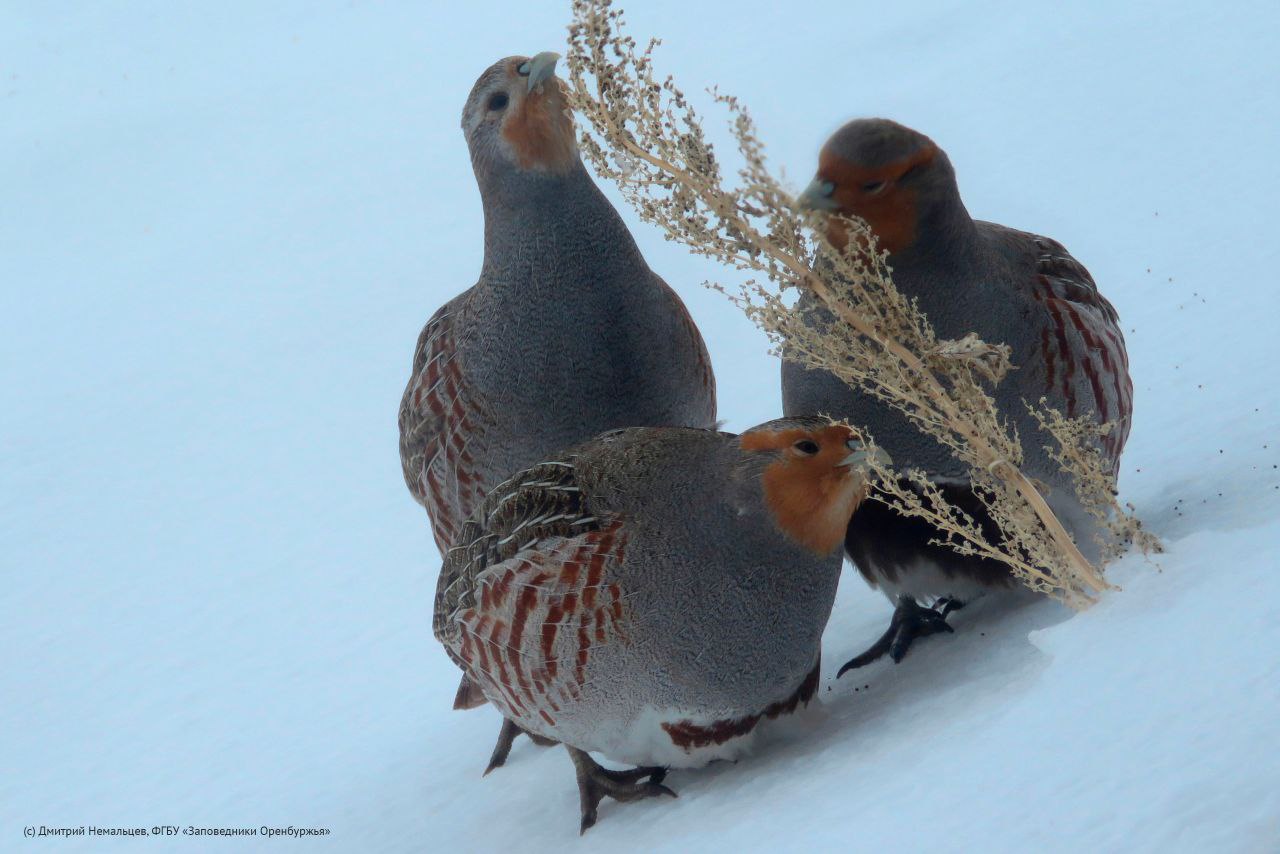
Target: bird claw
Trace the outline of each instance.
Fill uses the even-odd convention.
[[[933,610],[937,611],[944,619],[952,612],[963,608],[965,603],[961,600],[949,597],[945,597],[934,602]]]
[[[888,629],[871,647],[842,666],[837,673],[837,679],[847,671],[862,667],[875,661],[887,654],[896,663],[900,663],[916,639],[939,633],[953,633],[954,629],[946,621],[947,616],[953,611],[963,607],[963,602],[952,598],[944,598],[928,608],[921,606],[911,597],[901,596]]]
[[[916,639],[939,633],[953,633],[954,629],[947,623],[944,615],[933,608],[921,608],[917,605],[918,611],[909,617],[902,620],[896,628],[888,653],[895,664],[901,662]]]
[[[489,762],[482,776],[486,776],[493,770],[505,764],[514,741],[521,734],[527,735],[537,746],[552,746],[558,743],[554,740],[525,730],[509,719],[504,718],[503,724]]]
[[[678,797],[675,792],[662,784],[668,769],[661,767],[639,767],[627,770],[612,770],[604,768],[597,763],[585,752],[565,745],[575,766],[579,788],[581,811],[580,835],[596,824],[598,804],[607,796],[622,803],[660,796]]]

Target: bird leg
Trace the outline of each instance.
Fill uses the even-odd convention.
[[[521,734],[528,736],[536,745],[545,747],[557,744],[555,740],[525,730],[509,719],[505,718],[489,762],[482,776],[505,764],[514,741]]]
[[[914,640],[938,633],[954,631],[946,621],[947,614],[964,606],[962,601],[952,598],[939,599],[933,607],[926,608],[918,604],[913,597],[902,595],[899,599],[889,627],[881,637],[869,648],[843,665],[837,673],[837,679],[849,670],[860,668],[888,654],[898,664],[905,656]]]
[[[606,795],[622,803],[651,797],[664,796],[677,797],[675,792],[661,784],[667,769],[660,767],[639,767],[624,771],[615,771],[604,768],[594,761],[585,751],[565,745],[574,764],[580,793],[581,815],[580,833],[584,833],[597,822],[597,806]]]

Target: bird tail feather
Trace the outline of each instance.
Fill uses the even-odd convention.
[[[462,710],[475,708],[485,704],[487,700],[480,688],[464,673],[460,682],[453,705],[453,710]]]

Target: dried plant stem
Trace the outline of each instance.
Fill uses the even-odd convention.
[[[1031,507],[1054,541],[1075,568],[1095,592],[1111,588],[1096,568],[1086,559],[1038,490],[1022,471],[1004,459],[994,460],[990,472],[1011,486]],[[975,442],[975,446],[981,450],[982,445]]]

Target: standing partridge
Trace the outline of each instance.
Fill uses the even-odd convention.
[[[1024,406],[1042,399],[1069,417],[1086,415],[1113,426],[1099,445],[1115,471],[1130,428],[1133,395],[1125,346],[1116,311],[1098,290],[1088,271],[1054,240],[971,218],[962,202],[950,158],[927,136],[886,119],[864,119],[848,122],[822,147],[816,177],[798,200],[802,206],[862,218],[874,232],[891,265],[896,286],[925,314],[941,339],[957,339],[972,331],[986,341],[1011,345],[1014,368],[993,391],[1000,412],[1015,425],[1022,440],[1026,473],[1046,485],[1046,499],[1089,558],[1098,557],[1097,522],[1081,509],[1069,479],[1048,456],[1044,446],[1051,443]],[[846,536],[846,551],[863,576],[897,605],[891,627],[873,647],[845,666],[861,666],[887,652],[899,662],[914,637],[950,630],[945,614],[987,590],[1016,587],[1004,564],[968,556],[929,542],[940,533],[923,521],[900,516],[874,501],[853,519]],[[785,362],[782,368],[783,410],[789,414],[825,413],[866,427],[900,464],[927,471],[949,499],[967,511],[990,537],[997,529],[970,485],[965,469],[944,446],[916,428],[902,413],[824,372]],[[828,221],[828,239],[841,248],[848,238],[840,219]]]
[[[704,342],[679,297],[646,264],[623,221],[586,172],[575,147],[573,126],[555,70],[556,53],[501,59],[479,76],[463,108],[462,123],[484,209],[484,259],[478,282],[439,308],[420,334],[399,412],[401,462],[408,489],[427,510],[440,553],[452,545],[464,520],[492,488],[516,472],[607,429],[629,426],[712,427],[716,418],[714,379]],[[464,677],[454,707],[467,708],[485,702]],[[502,764],[516,729],[505,725],[490,767]]]
[[[811,698],[818,682],[821,635],[832,606],[841,564],[841,547],[851,514],[866,495],[865,450],[846,426],[811,417],[770,421],[741,435],[684,428],[633,428],[611,431],[521,472],[497,487],[467,521],[443,565],[435,599],[434,634],[482,693],[523,731],[564,743],[577,770],[583,831],[595,822],[598,803],[606,795],[622,801],[673,793],[660,783],[667,767],[691,767],[740,754],[760,720],[791,712]],[[591,750],[639,768],[622,772],[601,769],[586,753]]]

